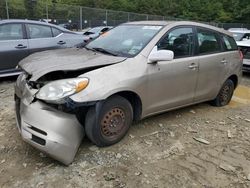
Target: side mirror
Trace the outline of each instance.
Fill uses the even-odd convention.
[[[158,50],[160,51],[153,50],[150,54],[148,58],[148,62],[149,64],[154,63],[160,61],[170,61],[174,59],[174,52],[170,50]]]

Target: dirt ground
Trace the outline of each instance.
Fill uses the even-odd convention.
[[[14,115],[13,89],[14,79],[0,79],[0,187],[91,187],[175,187],[204,187],[208,188],[219,187],[245,188],[250,187],[250,74],[245,74],[241,83],[235,94],[232,102],[228,106],[220,108],[213,107],[206,103],[193,106],[152,117],[135,124],[131,128],[128,135],[119,143],[113,146],[104,148],[98,148],[89,141],[84,139],[73,163],[67,167],[53,160],[24,142],[21,138],[16,127]],[[210,142],[205,144],[201,142]]]

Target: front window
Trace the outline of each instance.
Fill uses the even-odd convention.
[[[138,54],[148,43],[158,32],[162,27],[162,26],[139,25],[133,25],[125,24],[127,25],[122,25],[115,28],[105,33],[95,40],[89,43],[86,47],[86,48],[93,49],[99,49],[99,51],[108,52],[109,52],[114,55],[128,57],[132,57]]]
[[[193,51],[194,44],[193,29],[188,27],[184,27],[182,28],[178,28],[171,31],[166,34],[166,36],[161,39],[157,45],[158,50],[170,50],[174,52],[174,57],[177,58],[185,57],[190,56],[192,55]]]

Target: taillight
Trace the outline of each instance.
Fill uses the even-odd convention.
[[[239,50],[240,58],[241,61],[243,61],[243,54],[241,50]]]

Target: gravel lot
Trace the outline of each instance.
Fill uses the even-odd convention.
[[[245,74],[241,84],[236,93],[232,102],[228,106],[221,108],[213,107],[206,103],[201,104],[155,116],[134,124],[131,128],[128,135],[119,143],[113,146],[104,148],[98,148],[85,138],[73,163],[67,167],[55,161],[22,141],[15,124],[13,94],[14,79],[5,79],[0,81],[0,187],[96,187],[208,187],[250,187],[250,74]],[[205,139],[199,142],[199,138]],[[208,144],[201,143],[208,141]]]

